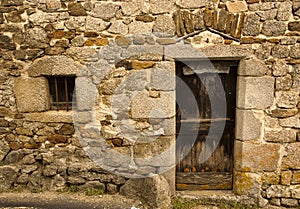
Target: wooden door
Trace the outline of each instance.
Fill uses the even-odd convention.
[[[177,190],[193,190],[216,189],[232,189],[233,152],[234,138],[236,83],[237,62],[212,61],[213,65],[217,69],[215,73],[201,71],[201,62],[196,63],[197,67],[196,73],[187,72],[187,66],[180,62],[176,62],[176,74],[189,88],[194,96],[192,99],[190,94],[186,94],[181,90],[184,89],[182,82],[176,82],[177,99],[183,101],[184,105],[177,105],[176,124],[176,131],[178,136],[184,124],[185,130],[181,137],[184,141],[188,141],[193,143],[180,143],[177,138],[176,151],[177,164],[176,171],[176,186]],[[218,110],[215,109],[214,118],[211,117],[212,113],[211,103],[208,92],[213,93],[216,99],[222,91],[224,91],[226,108],[226,115],[218,115]],[[209,134],[210,145],[216,143],[216,148],[205,162],[201,162],[201,152],[205,152],[213,148],[209,146],[204,146],[208,137]],[[195,110],[195,105],[191,105],[193,98],[197,103],[199,111]],[[224,128],[224,132],[217,129],[220,125],[220,129]],[[211,126],[218,127],[212,130]],[[220,86],[215,84],[219,82]],[[210,88],[209,92],[206,88]],[[185,152],[187,155],[183,156]]]

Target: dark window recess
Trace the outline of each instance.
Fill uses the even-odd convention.
[[[75,105],[76,101],[75,90],[74,92],[75,84],[75,77],[68,76],[70,77],[48,77],[49,86],[50,92],[50,105],[52,110],[71,110],[73,105]]]

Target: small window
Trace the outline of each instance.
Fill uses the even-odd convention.
[[[74,103],[75,103],[76,99],[74,88],[75,86],[75,77],[71,76],[65,77],[56,77],[52,76],[54,77],[48,77],[49,86],[50,94],[50,102],[51,110],[71,110]]]

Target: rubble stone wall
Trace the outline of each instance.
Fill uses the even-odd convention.
[[[300,206],[300,143],[299,139],[300,117],[299,111],[300,67],[300,1],[254,0],[241,1],[175,0],[137,0],[129,1],[117,0],[105,1],[83,0],[1,0],[0,13],[0,139],[0,189],[6,191],[21,188],[37,191],[49,190],[64,191],[73,186],[84,189],[93,187],[111,193],[117,193],[128,179],[116,174],[124,171],[122,167],[131,165],[130,158],[114,159],[109,154],[99,162],[109,167],[108,171],[96,165],[98,155],[87,157],[87,152],[106,145],[126,156],[134,155],[141,159],[164,152],[175,142],[175,104],[174,99],[175,81],[175,59],[203,59],[240,60],[238,72],[236,113],[236,137],[234,151],[234,194],[254,197],[261,206],[268,204],[288,206]],[[56,111],[50,110],[47,76],[60,76],[69,75],[76,76],[76,85],[85,87],[76,89],[77,109],[72,111]],[[132,173],[142,176],[151,173],[162,173],[162,165],[142,161],[135,161]],[[165,176],[170,185],[174,187],[174,171]],[[168,152],[167,158],[172,165],[174,153]],[[114,162],[108,166],[105,162]]]

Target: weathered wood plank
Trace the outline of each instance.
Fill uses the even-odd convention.
[[[232,189],[232,183],[225,182],[220,184],[215,185],[209,184],[205,185],[191,184],[176,184],[176,190],[188,190],[192,191],[201,190],[228,190]]]
[[[224,189],[231,189],[232,187],[232,173],[230,172],[206,172],[202,173],[196,172],[197,173],[192,172],[188,173],[184,172],[177,172],[176,179],[176,185],[196,185],[200,188],[201,184],[203,188],[207,187],[209,185],[211,189],[211,187],[218,188],[222,187]]]

